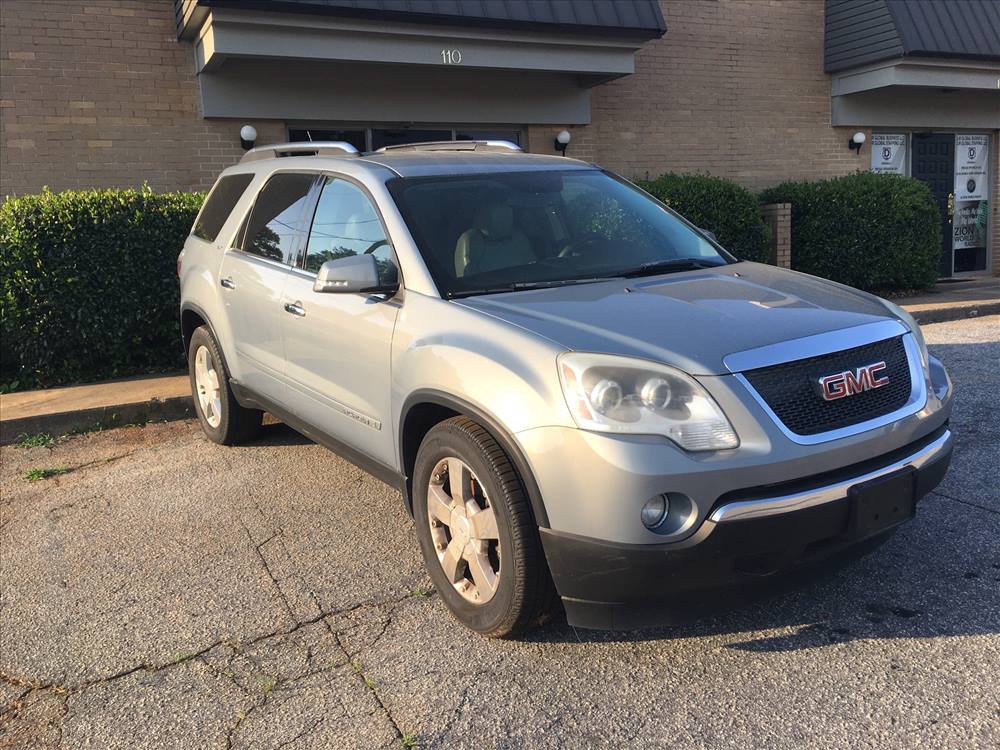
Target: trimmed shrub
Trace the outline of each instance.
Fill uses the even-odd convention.
[[[792,265],[794,269],[874,292],[885,292],[921,289],[933,284],[936,278],[941,244],[941,224],[939,211],[928,187],[918,180],[897,175],[858,172],[844,177],[814,182],[788,182],[764,191],[760,198],[767,203],[792,203]]]
[[[6,390],[42,387],[161,371],[183,366],[183,354],[178,319],[179,292],[175,261],[204,197],[197,193],[156,194],[147,189],[69,191],[8,198],[0,207],[0,387]]]
[[[669,173],[652,180],[636,180],[636,184],[665,203],[697,226],[714,232],[720,243],[740,259],[767,263],[770,256],[770,231],[761,215],[758,198],[755,194],[732,181],[707,175],[682,175]]]

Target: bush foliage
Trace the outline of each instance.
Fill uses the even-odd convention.
[[[160,371],[184,365],[178,318],[178,285],[175,261],[204,196],[197,193],[156,194],[147,189],[51,192],[7,199],[0,207],[0,333],[3,342],[0,357],[0,386],[7,390],[49,386]]]
[[[919,289],[930,286],[936,280],[941,240],[940,214],[928,187],[920,181],[902,176],[860,172],[848,176],[815,182],[788,182],[765,191],[760,197],[764,203],[792,203],[792,265],[794,269],[863,289],[878,292]]]
[[[713,231],[721,244],[740,259],[767,263],[770,255],[770,232],[761,215],[757,195],[732,181],[707,175],[682,175],[669,173],[652,180],[636,180],[637,184],[699,227]]]

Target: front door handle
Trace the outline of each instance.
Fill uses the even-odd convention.
[[[224,288],[232,290],[236,288],[235,282],[230,278],[227,277],[220,279],[220,285]]]
[[[304,317],[306,313],[304,308],[301,303],[301,302],[297,301],[293,303],[285,303],[284,306],[285,311],[289,313],[300,317]]]

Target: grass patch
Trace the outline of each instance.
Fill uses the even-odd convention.
[[[363,680],[365,684],[369,689],[374,690],[377,688],[378,683],[373,679],[366,675],[363,670],[360,661],[356,658],[352,660],[351,664],[356,674],[358,674]]]
[[[409,592],[408,595],[411,598],[426,598],[430,596],[430,591],[421,589],[414,589]]]
[[[32,482],[44,480],[56,476],[68,473],[70,468],[63,466],[59,467],[55,467],[41,468],[37,467],[29,469],[24,476],[27,481]]]
[[[37,447],[50,447],[56,442],[56,438],[49,434],[45,433],[30,435],[22,433],[17,439],[15,443],[15,447],[23,449]]]
[[[401,746],[404,748],[415,748],[419,747],[416,734],[404,733],[400,740]]]
[[[261,692],[266,695],[273,691],[276,686],[277,682],[275,677],[264,675],[258,675],[257,680],[258,686]]]

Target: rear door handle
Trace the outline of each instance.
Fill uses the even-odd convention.
[[[306,312],[300,301],[297,301],[293,303],[285,303],[284,306],[285,311],[289,313],[301,317],[305,317]]]
[[[220,284],[223,288],[230,289],[235,289],[236,287],[235,282],[230,278],[227,277],[220,279]]]

